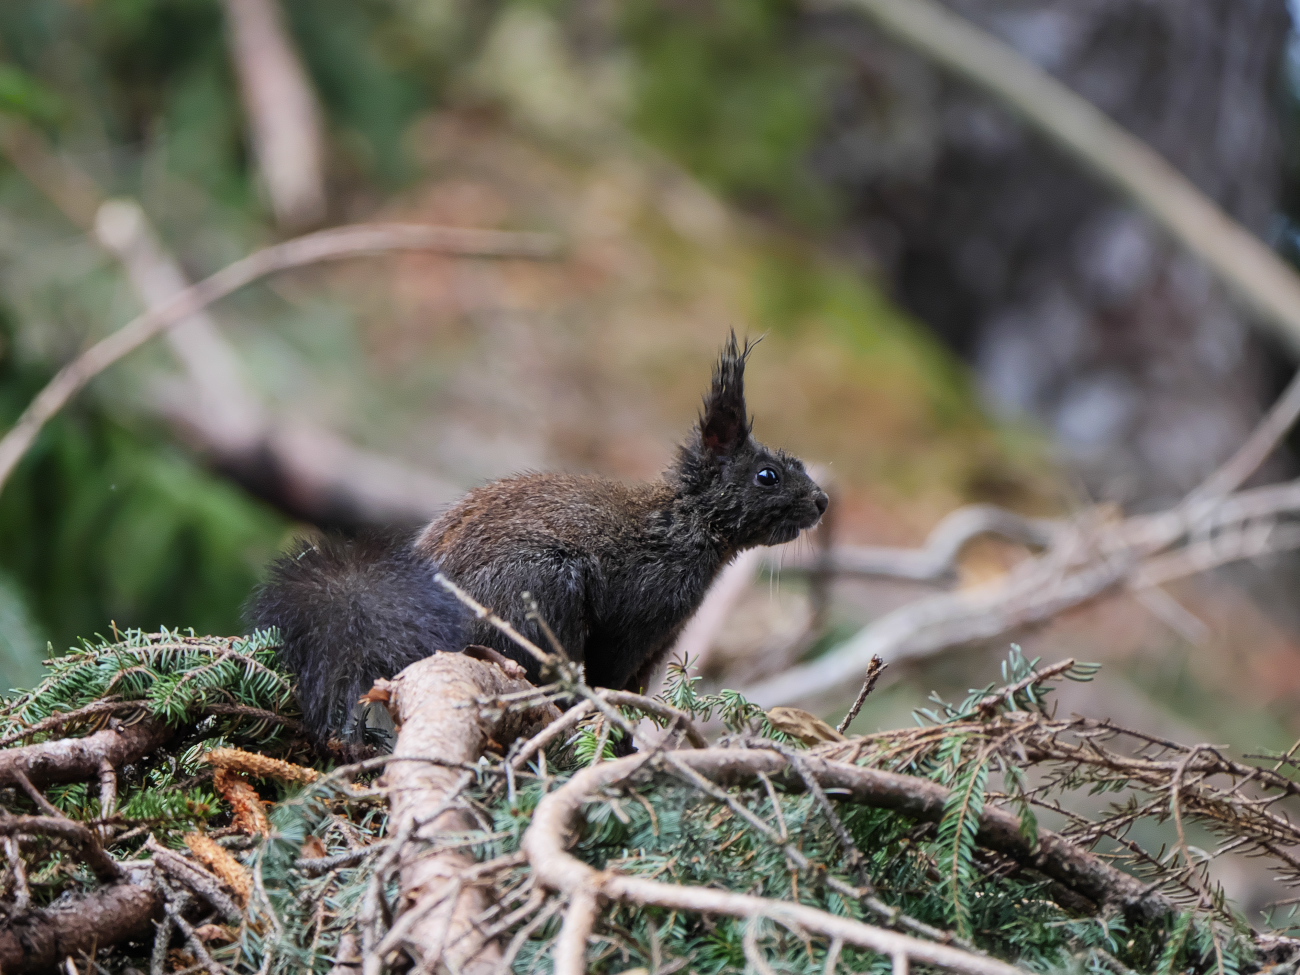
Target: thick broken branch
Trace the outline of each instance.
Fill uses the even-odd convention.
[[[151,931],[153,921],[163,914],[163,897],[150,885],[123,882],[104,887],[84,896],[60,901],[50,907],[10,917],[0,929],[0,971],[10,975],[51,970],[66,957],[76,957],[131,939],[145,936]]]
[[[390,796],[390,835],[404,838],[398,851],[403,907],[391,933],[402,930],[400,940],[426,970],[434,971],[440,959],[452,970],[469,973],[493,971],[502,955],[496,940],[485,941],[473,923],[489,906],[488,896],[482,888],[461,880],[476,861],[465,849],[429,850],[440,834],[477,830],[479,824],[454,801],[465,775],[454,764],[477,762],[490,742],[506,742],[523,730],[524,723],[558,717],[558,711],[550,704],[532,712],[478,706],[477,701],[532,688],[525,680],[507,676],[500,667],[460,654],[438,654],[410,666],[389,683],[389,706],[401,728],[383,783]],[[453,766],[419,760],[425,755],[436,755]]]

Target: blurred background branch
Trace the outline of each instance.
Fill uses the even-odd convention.
[[[324,221],[327,206],[325,184],[325,141],[322,119],[315,93],[288,32],[277,0],[224,0],[228,41],[250,127],[250,140],[257,157],[260,174],[278,226],[289,231],[307,229]]]
[[[1203,262],[1248,307],[1259,324],[1270,328],[1294,350],[1300,350],[1300,279],[1295,270],[1226,213],[1148,145],[1112,122],[1103,112],[1031,62],[1012,47],[951,12],[934,0],[846,0],[846,4],[897,41],[931,59],[939,66],[988,93],[1088,170],[1146,211],[1164,231]]]

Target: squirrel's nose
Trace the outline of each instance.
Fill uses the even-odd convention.
[[[829,503],[828,495],[823,491],[819,490],[814,497],[814,502],[818,510],[819,516],[825,513]]]

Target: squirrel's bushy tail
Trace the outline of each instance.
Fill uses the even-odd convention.
[[[298,678],[297,694],[307,728],[322,747],[333,738],[356,744],[363,740],[364,714],[357,702],[378,677],[391,677],[408,665],[440,651],[460,651],[465,647],[469,614],[453,596],[434,581],[437,564],[413,550],[410,538],[387,535],[369,535],[351,539],[333,536],[303,544],[271,565],[267,580],[254,593],[246,610],[247,621],[255,628],[278,627],[282,640],[279,661]]]

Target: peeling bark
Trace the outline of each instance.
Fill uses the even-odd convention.
[[[439,954],[448,968],[468,974],[492,972],[502,957],[498,943],[482,939],[474,922],[491,904],[484,888],[463,881],[465,872],[477,864],[471,855],[462,850],[428,851],[442,833],[472,831],[481,825],[456,803],[465,773],[458,765],[476,762],[491,742],[505,743],[525,730],[526,725],[559,716],[553,705],[530,711],[506,711],[498,706],[477,704],[486,698],[531,688],[522,677],[508,675],[501,667],[459,654],[437,654],[410,666],[387,684],[389,707],[400,726],[394,757],[383,779],[390,797],[390,836],[410,836],[400,856],[400,882],[405,909],[397,924],[410,915],[404,941],[421,956],[425,969],[433,970]]]

